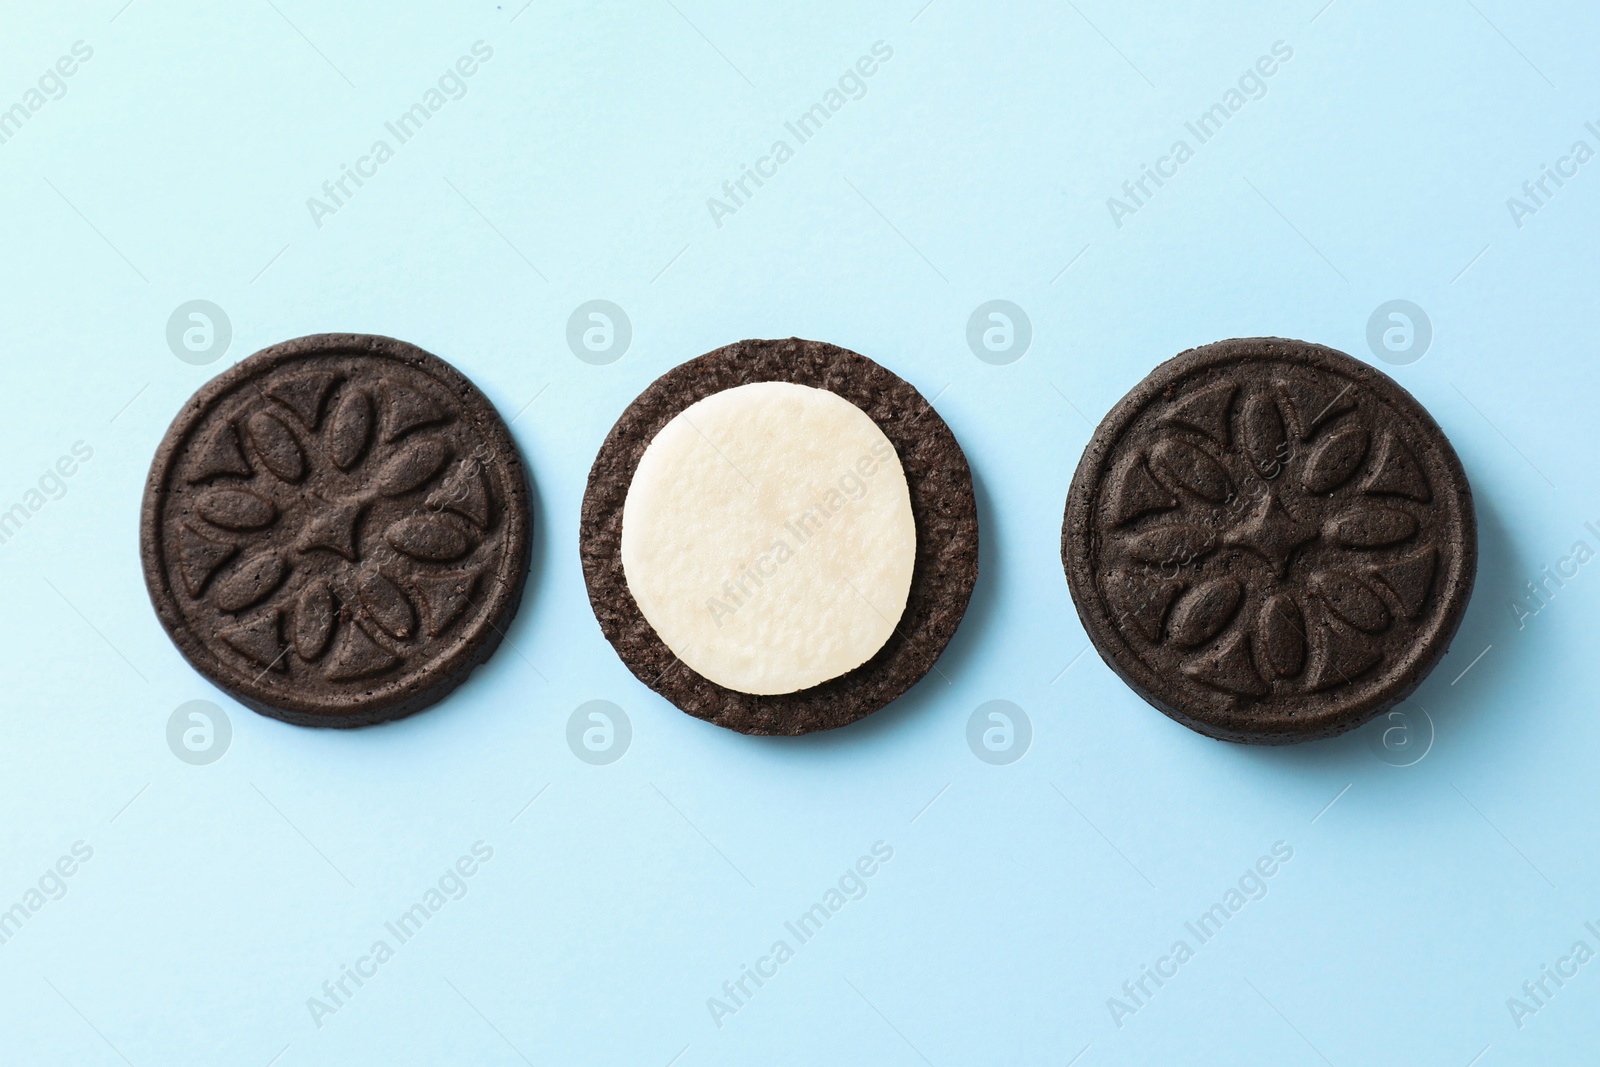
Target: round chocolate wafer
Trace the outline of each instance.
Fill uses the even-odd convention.
[[[868,358],[829,343],[793,339],[740,341],[682,364],[657,379],[626,409],[606,437],[590,470],[578,536],[589,598],[602,631],[635,676],[685,712],[727,728],[751,734],[794,735],[847,725],[892,702],[930,671],[960,623],[976,580],[978,553],[977,515],[970,472],[963,452],[947,425],[914,387]],[[904,472],[917,538],[907,603],[890,636],[872,658],[843,674],[794,692],[760,696],[727,688],[701,676],[675,655],[647,621],[630,589],[623,565],[623,512],[637,468],[655,436],[690,405],[721,391],[760,382],[786,382],[831,391],[865,412],[892,444]]]
[[[1062,533],[1062,558],[1079,617],[1104,660],[1145,700],[1193,730],[1236,743],[1283,744],[1331,736],[1360,725],[1408,696],[1444,655],[1464,615],[1476,573],[1476,528],[1471,492],[1463,468],[1439,426],[1410,394],[1383,373],[1338,351],[1301,341],[1250,337],[1193,348],[1158,367],[1111,410],[1092,437],[1071,483]]]
[[[397,719],[441,700],[494,652],[517,609],[530,563],[531,521],[528,480],[510,432],[486,397],[457,369],[412,345],[381,336],[330,334],[300,338],[257,352],[203,386],[180,412],[157,450],[144,496],[140,546],[148,591],[158,616],[177,647],[199,672],[256,711],[298,725],[352,727]]]

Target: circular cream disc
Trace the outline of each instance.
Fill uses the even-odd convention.
[[[917,542],[906,479],[895,450],[873,419],[831,391],[784,382],[760,382],[729,388],[698,401],[669,421],[646,447],[623,504],[621,555],[627,585],[645,618],[672,652],[701,676],[726,688],[758,696],[801,691],[848,672],[871,658],[889,638],[905,609]]]

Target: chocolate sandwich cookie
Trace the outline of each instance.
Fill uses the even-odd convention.
[[[299,725],[353,727],[397,719],[438,702],[493,653],[519,605],[530,562],[531,522],[528,479],[508,429],[486,397],[454,367],[415,346],[385,337],[331,333],[292,340],[251,355],[201,388],[177,416],[155,454],[144,497],[140,546],[148,591],[159,618],[179,650],[201,674],[260,713]]]
[[[1146,701],[1195,731],[1230,742],[1284,744],[1332,736],[1360,725],[1410,695],[1443,656],[1464,615],[1476,573],[1476,526],[1470,487],[1458,458],[1438,425],[1412,396],[1386,375],[1338,351],[1293,339],[1232,339],[1190,350],[1161,365],[1113,408],[1092,437],[1073,478],[1066,506],[1061,548],[1070,590],[1083,625],[1104,660]]]
[[[912,386],[870,359],[831,344],[794,339],[741,341],[684,363],[657,379],[625,410],[605,439],[590,472],[581,514],[580,548],[589,597],[602,631],[635,676],[689,714],[744,733],[794,735],[850,724],[894,700],[930,670],[960,623],[977,577],[978,530],[971,476],[963,452],[945,422]]]

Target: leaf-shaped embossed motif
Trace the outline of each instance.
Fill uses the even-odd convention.
[[[1226,446],[1229,441],[1229,414],[1238,386],[1231,381],[1222,381],[1202,387],[1175,402],[1159,417],[1162,424],[1180,426],[1200,431],[1219,445]]]
[[[362,574],[358,581],[358,593],[362,606],[383,631],[397,639],[404,639],[410,636],[415,626],[415,613],[407,597],[395,583],[378,571],[374,570]]]
[[[1391,430],[1386,430],[1381,436],[1369,474],[1361,486],[1362,491],[1371,494],[1391,494],[1403,496],[1425,503],[1431,499],[1431,490],[1427,479],[1415,456],[1402,439]]]
[[[1203,527],[1194,524],[1174,523],[1152,528],[1130,539],[1127,544],[1128,553],[1137,561],[1165,568],[1179,568],[1210,552],[1216,543],[1213,534]]]
[[[449,572],[437,575],[419,574],[412,577],[413,588],[430,637],[439,637],[474,604],[473,600],[482,572],[475,570]]]
[[[329,371],[308,371],[277,379],[265,388],[266,394],[289,408],[307,428],[315,430],[319,424],[327,396],[338,380],[337,374]]]
[[[267,528],[277,519],[278,510],[272,501],[251,491],[234,488],[216,488],[202,495],[196,505],[196,510],[201,517],[216,526],[233,531],[252,531]]]
[[[1237,610],[1242,594],[1241,584],[1230,578],[1218,578],[1200,584],[1180,598],[1172,612],[1168,627],[1171,640],[1181,647],[1191,647],[1205,642],[1222,630]]]
[[[242,449],[236,427],[230,422],[224,421],[199,435],[188,451],[188,480],[192,483],[199,483],[221,475],[233,475],[250,476],[253,471]]]
[[[1245,635],[1236,631],[1226,637],[1214,647],[1195,659],[1185,662],[1181,668],[1184,675],[1214,688],[1237,695],[1260,697],[1269,694],[1270,688],[1257,672],[1251,657],[1249,643]]]
[[[1390,622],[1389,611],[1379,596],[1363,582],[1349,574],[1334,571],[1319,573],[1313,577],[1312,586],[1336,616],[1360,630],[1369,633],[1377,633],[1387,628]]]
[[[1257,620],[1256,633],[1256,645],[1276,675],[1284,678],[1293,677],[1303,669],[1306,652],[1303,615],[1295,601],[1288,595],[1278,594],[1269,598],[1262,606]]]
[[[1402,614],[1407,618],[1416,618],[1420,614],[1434,583],[1438,554],[1437,548],[1426,546],[1411,553],[1389,561],[1372,563],[1366,570],[1368,576],[1376,579],[1393,593],[1400,605]]]
[[[410,492],[427,483],[439,473],[450,457],[450,449],[441,441],[430,438],[412,443],[402,448],[381,467],[376,480],[378,489],[386,496],[397,496]]]
[[[451,510],[469,519],[481,529],[487,529],[491,516],[490,496],[482,468],[476,458],[469,458],[461,463],[442,485],[428,496],[425,504],[432,510]]]
[[[192,597],[198,597],[211,578],[221,566],[235,556],[238,550],[234,544],[214,539],[188,523],[183,523],[179,528],[177,551],[180,572],[185,586]]]
[[[1356,548],[1376,548],[1404,541],[1415,535],[1418,523],[1409,513],[1397,509],[1373,505],[1360,505],[1343,510],[1330,518],[1325,526],[1324,535],[1340,545]]]
[[[324,654],[332,635],[337,617],[334,598],[327,582],[320,579],[309,584],[300,595],[294,611],[293,626],[293,644],[298,655],[307,662],[314,662]]]
[[[283,660],[280,632],[281,612],[276,609],[269,609],[254,617],[243,619],[236,623],[219,627],[217,634],[223,641],[257,666],[276,673],[283,673],[288,669]]]
[[[287,425],[276,415],[267,411],[259,411],[250,417],[246,425],[247,435],[257,458],[278,478],[289,483],[298,483],[307,473],[306,457],[297,439]]]
[[[1214,503],[1220,503],[1227,499],[1232,489],[1231,481],[1225,471],[1213,458],[1197,447],[1174,437],[1167,437],[1157,443],[1151,450],[1150,463],[1157,473],[1164,476],[1168,484],[1185,488]]]
[[[450,414],[446,409],[425,394],[406,387],[390,385],[384,389],[385,428],[383,434],[384,442],[391,443],[419,428],[450,420]]]
[[[338,682],[358,681],[384,673],[401,664],[402,660],[378,644],[361,625],[351,624],[340,628],[340,637],[325,669],[325,677]]]
[[[264,549],[243,560],[217,581],[213,589],[212,600],[218,608],[227,612],[237,612],[259,603],[274,592],[282,581],[287,569],[281,559],[271,549]]]
[[[1281,474],[1288,460],[1289,449],[1285,422],[1276,402],[1268,392],[1261,390],[1252,394],[1246,402],[1242,411],[1241,433],[1242,443],[1252,462],[1255,470],[1261,477],[1270,480]]]
[[[365,503],[358,500],[330,502],[312,513],[295,545],[296,549],[302,552],[324,549],[335,553],[353,562],[357,560],[357,529],[366,507]]]
[[[415,559],[426,562],[449,562],[465,556],[472,546],[466,525],[460,520],[445,514],[421,514],[399,520],[388,528],[384,535],[389,544],[397,550]]]
[[[348,471],[362,458],[371,439],[373,430],[374,412],[371,398],[364,390],[348,389],[341,398],[331,420],[328,432],[328,447],[330,457],[339,469]]]
[[[1373,644],[1356,632],[1333,620],[1328,620],[1326,624],[1313,626],[1308,634],[1311,646],[1311,654],[1305,684],[1310,691],[1317,692],[1353,682],[1383,658],[1381,648]]]
[[[1320,374],[1308,377],[1298,376],[1277,381],[1277,388],[1288,404],[1292,415],[1298,425],[1298,434],[1301,440],[1309,440],[1322,425],[1356,406],[1356,398],[1348,384],[1339,388],[1334,382],[1320,380]]]
[[[1173,600],[1186,586],[1185,582],[1175,578],[1152,575],[1135,568],[1119,568],[1101,577],[1101,593],[1119,625],[1130,626],[1151,643],[1160,641],[1164,624]]]
[[[1369,438],[1366,430],[1358,426],[1351,426],[1331,434],[1314,449],[1308,460],[1302,476],[1302,482],[1307,492],[1314,494],[1325,494],[1346,483],[1353,475],[1365,457],[1369,446]]]

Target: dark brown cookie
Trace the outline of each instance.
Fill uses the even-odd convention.
[[[251,708],[298,725],[350,727],[389,721],[418,711],[443,698],[494,652],[519,605],[531,555],[530,497],[526,474],[508,429],[486,397],[454,367],[408,343],[377,336],[330,334],[295,339],[251,355],[201,388],[177,416],[155,455],[144,498],[140,545],[148,590],[159,618],[180,651],[199,672]]]
[[[1226,340],[1186,352],[1160,366],[1116,405],[1099,426],[1081,460],[1069,491],[1062,537],[1063,560],[1078,615],[1103,659],[1146,701],[1198,732],[1233,742],[1283,744],[1328,737],[1358,726],[1410,695],[1444,654],[1466,610],[1476,571],[1476,528],[1471,492],[1459,460],[1438,425],[1412,396],[1386,375],[1340,352],[1311,343],[1273,338]]]
[[[590,601],[603,633],[635,676],[690,715],[748,734],[794,735],[847,725],[892,702],[932,669],[963,616],[977,577],[978,529],[971,475],[962,450],[944,421],[910,384],[863,356],[831,344],[794,339],[740,341],[682,364],[657,379],[625,410],[603,442],[590,473],[581,515],[580,550]],[[622,516],[627,494],[640,458],[655,435],[680,412],[711,394],[740,385],[778,380],[830,390],[868,413],[895,448],[906,477],[918,540],[908,603],[894,633],[872,659],[845,674],[808,689],[775,696],[753,696],[710,683],[677,658],[646,621],[628,588],[621,557]]]

